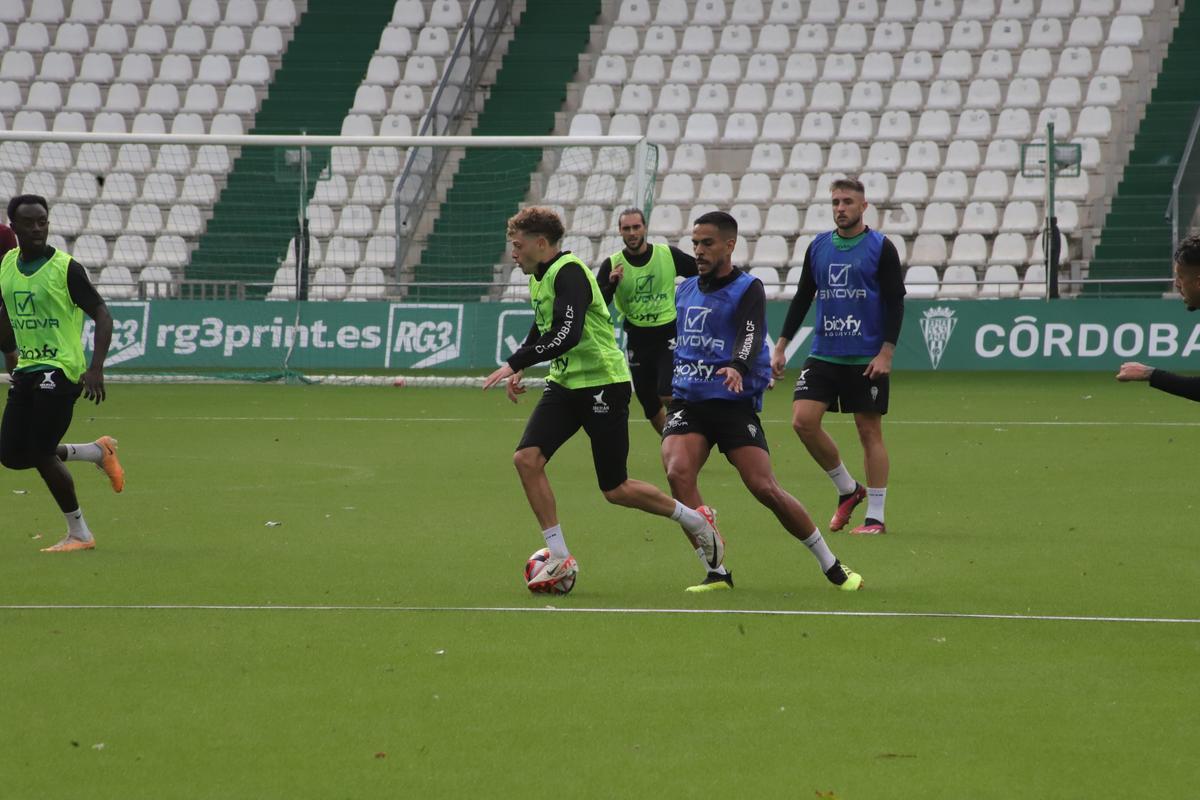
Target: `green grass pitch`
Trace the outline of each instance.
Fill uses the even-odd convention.
[[[559,452],[549,467],[567,540],[582,568],[569,598],[531,597],[520,581],[524,558],[542,543],[509,459],[537,393],[512,407],[500,391],[256,386],[114,385],[100,408],[79,404],[68,442],[116,435],[129,479],[120,497],[90,465],[72,465],[98,550],[62,556],[37,552],[61,536],[63,521],[34,473],[0,472],[3,519],[0,556],[0,794],[6,798],[340,798],[449,797],[1092,798],[1193,796],[1199,783],[1200,569],[1195,481],[1200,407],[1102,374],[942,374],[896,375],[886,433],[893,460],[886,536],[863,540],[826,533],[836,554],[866,577],[865,591],[841,594],[827,584],[810,555],[753,500],[718,454],[700,477],[706,500],[719,509],[737,590],[696,597],[681,591],[702,573],[673,523],[605,504],[596,487],[582,435]],[[777,473],[825,529],[833,507],[833,489],[789,429],[790,394],[771,392],[763,415]],[[665,486],[653,431],[641,419],[631,423],[630,474]],[[851,423],[829,417],[847,463],[861,480],[861,453]],[[633,609],[823,612],[808,615],[633,613]],[[1186,622],[1047,620],[1036,616],[1174,619]]]

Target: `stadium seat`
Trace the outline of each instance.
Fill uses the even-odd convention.
[[[95,234],[85,234],[78,237],[72,245],[71,254],[77,261],[86,267],[97,268],[107,263],[109,258],[109,247],[106,240],[102,236]]]
[[[831,206],[825,203],[817,203],[809,206],[806,212],[804,222],[800,232],[806,234],[819,234],[833,229],[834,225]]]
[[[187,265],[189,258],[189,249],[183,237],[169,235],[157,237],[151,258],[150,263],[167,268],[180,269]]]
[[[932,299],[937,296],[940,283],[937,271],[933,266],[923,265],[909,266],[904,275],[904,281],[906,293],[909,299]]]
[[[194,237],[200,234],[203,227],[203,221],[199,210],[196,206],[188,204],[178,204],[171,208],[164,228],[164,232],[185,237]]]
[[[946,268],[942,277],[942,281],[937,293],[937,299],[971,299],[977,297],[979,290],[975,270],[971,267],[963,265],[953,265]]]
[[[108,263],[132,269],[141,267],[148,261],[149,251],[145,239],[139,235],[126,234],[118,237],[115,243]]]
[[[348,287],[344,270],[337,266],[321,266],[314,273],[309,289],[309,299],[315,301],[343,300],[348,292]]]
[[[66,23],[59,26],[56,33],[53,49],[57,51],[78,54],[86,52],[90,46],[90,38],[87,27],[80,23]],[[6,37],[0,35],[0,40]]]
[[[176,178],[170,174],[160,173],[153,173],[146,176],[142,184],[139,197],[142,202],[168,205],[174,202],[178,195],[178,188]]]
[[[73,0],[70,13],[65,19],[69,22],[85,23],[92,25],[98,25],[104,18],[105,11],[101,0]]]
[[[151,265],[141,270],[137,279],[138,293],[147,299],[160,298],[169,298],[175,295],[175,283],[170,270],[166,266],[158,265]]]
[[[764,266],[755,266],[750,269],[750,275],[762,282],[767,300],[774,300],[779,296],[781,288],[778,272],[774,267]]]
[[[1021,286],[1019,276],[1015,267],[1009,265],[995,264],[987,267],[979,293],[981,299],[1015,298],[1019,296]]]
[[[358,239],[334,235],[329,241],[324,254],[323,263],[326,267],[334,267],[344,269],[354,269],[361,261],[362,256]]]
[[[37,157],[34,169],[45,171],[56,174],[60,174],[69,170],[73,162],[70,146],[62,142],[45,142],[38,147]]]
[[[104,266],[100,273],[96,287],[103,298],[117,300],[134,298],[137,294],[137,284],[129,268],[123,265]]]
[[[779,180],[774,199],[775,203],[807,203],[811,196],[811,188],[808,176],[802,173],[789,173],[781,176]]]
[[[972,233],[964,233],[955,237],[949,258],[952,263],[974,266],[982,266],[988,264],[988,250],[986,241],[982,234]]]
[[[769,235],[758,238],[753,251],[752,263],[756,266],[772,268],[780,268],[786,265],[788,261],[788,247],[786,239],[782,236],[776,235]]]
[[[781,145],[774,143],[761,143],[754,146],[752,150],[748,171],[759,172],[773,174],[783,171],[785,164]],[[678,162],[676,162],[676,169],[678,172]],[[701,168],[698,172],[703,172],[703,168]]]
[[[948,259],[947,246],[943,236],[935,234],[921,234],[914,238],[910,259],[912,263],[925,264],[939,267],[944,265]]]
[[[350,301],[360,301],[379,300],[385,297],[387,289],[387,279],[382,267],[389,266],[394,260],[394,242],[392,242],[393,251],[390,260],[384,264],[368,263],[372,258],[370,254],[361,266],[354,270],[345,300]],[[383,255],[388,242],[373,238],[368,244],[368,252],[373,244],[379,243],[376,247],[376,260]]]
[[[862,165],[861,149],[857,143],[852,141],[839,141],[834,143],[830,149],[828,158],[825,167],[826,171],[853,172],[857,173]]]
[[[1019,290],[1019,298],[1024,299],[1043,299],[1046,295],[1046,270],[1044,264],[1033,264],[1027,268]]]
[[[762,227],[762,233],[767,234],[794,235],[800,228],[800,221],[799,212],[794,204],[773,204],[768,209],[766,219]]]
[[[1120,45],[1118,46],[1105,46],[1101,52],[1096,71],[1098,75],[1109,75],[1121,77],[1129,75],[1133,69],[1132,52],[1128,46]]]

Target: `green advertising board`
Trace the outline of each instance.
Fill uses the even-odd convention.
[[[291,368],[330,371],[361,369],[407,371],[433,368],[456,370],[489,368],[501,363],[527,337],[533,317],[528,305],[500,303],[301,303],[174,301],[110,302],[116,328],[107,366],[124,370],[273,370],[287,362]],[[1017,300],[905,303],[905,322],[894,366],[901,370],[1111,370],[1125,360],[1143,360],[1169,369],[1186,369],[1200,350],[1200,317],[1188,314],[1181,301],[1079,299],[1052,302]],[[791,343],[788,362],[795,367],[809,353],[812,333],[811,318]],[[787,303],[768,304],[769,332],[777,335],[786,314]],[[90,349],[91,321],[85,326],[85,343]]]

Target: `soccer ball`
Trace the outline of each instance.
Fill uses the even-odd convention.
[[[526,585],[537,577],[545,568],[546,564],[552,557],[549,548],[543,548],[534,552],[527,560],[524,570]],[[572,573],[556,581],[536,587],[530,587],[530,591],[534,593],[560,594],[564,595],[569,593],[575,585],[576,575]]]

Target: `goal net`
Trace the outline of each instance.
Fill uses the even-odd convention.
[[[236,136],[0,131],[0,201],[21,194],[41,195],[50,205],[50,244],[69,252],[89,273],[113,312],[116,328],[107,367],[115,379],[340,381],[360,383],[451,384],[479,380],[460,376],[491,371],[523,337],[531,318],[522,281],[514,280],[506,252],[505,221],[523,205],[550,205],[563,216],[569,248],[594,267],[619,244],[614,214],[629,206],[651,211],[658,152],[636,137],[502,137]]]

